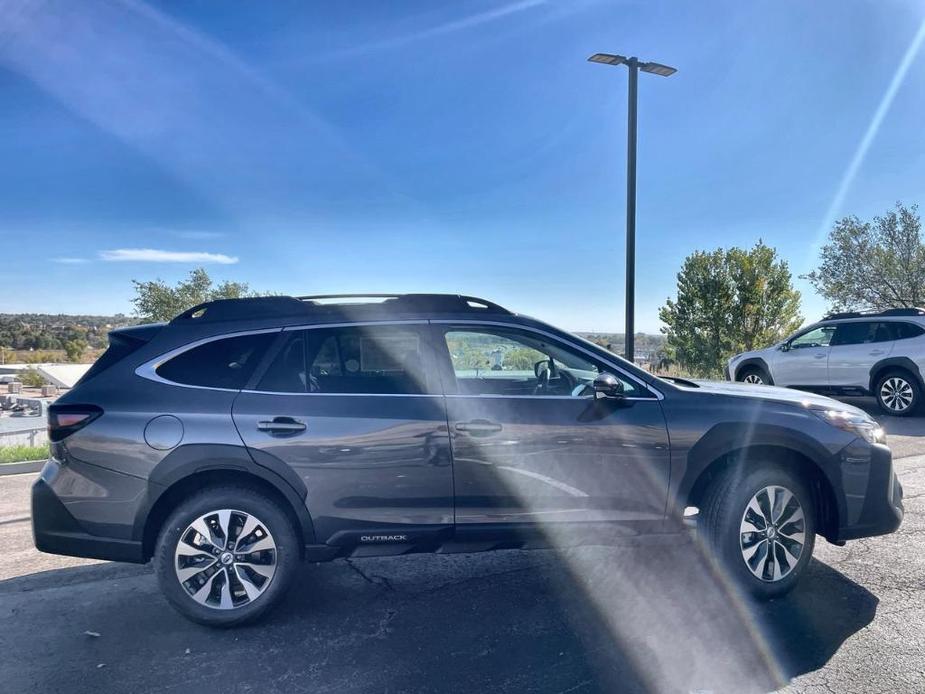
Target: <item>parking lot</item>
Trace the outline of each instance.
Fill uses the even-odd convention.
[[[925,419],[884,419],[906,496],[906,518],[897,534],[852,542],[840,549],[820,540],[812,569],[793,595],[759,606],[737,599],[691,538],[670,538],[622,547],[354,560],[304,566],[288,601],[262,625],[229,631],[214,631],[186,622],[167,606],[148,567],[102,563],[40,554],[31,546],[28,494],[33,475],[0,476],[0,542],[6,550],[0,568],[0,682],[4,692],[198,691],[253,692],[417,692],[768,691],[786,687],[801,692],[924,691],[925,681]]]

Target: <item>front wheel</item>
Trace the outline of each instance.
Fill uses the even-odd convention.
[[[168,518],[160,534],[154,558],[155,568],[162,591],[172,606],[189,619],[208,626],[223,627],[236,626],[260,618],[282,598],[297,569],[299,554],[296,533],[290,520],[274,501],[254,489],[229,486],[207,489],[187,499]]]
[[[793,589],[811,559],[815,537],[814,509],[811,494],[801,480],[784,467],[770,462],[756,465],[751,470],[733,469],[717,480],[707,494],[701,509],[701,532],[716,561],[731,580],[759,599],[768,599],[780,596]]]

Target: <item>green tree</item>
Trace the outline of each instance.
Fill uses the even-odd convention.
[[[666,336],[664,360],[677,363],[693,374],[699,376],[717,376],[721,373],[724,362],[731,354],[768,345],[799,327],[803,319],[800,313],[800,294],[792,287],[792,277],[786,262],[778,258],[776,251],[760,241],[751,249],[730,248],[695,252],[686,259],[678,276],[677,296],[675,300],[668,299],[659,312],[659,317],[667,326],[661,329]]]
[[[922,235],[922,224],[915,205],[907,207],[897,202],[895,209],[864,223],[856,216],[846,217],[836,222],[822,249],[819,268],[805,276],[822,296],[829,300],[834,310],[883,309],[902,307],[917,307],[925,305],[925,246]]]
[[[168,321],[188,308],[211,300],[255,296],[246,283],[226,281],[216,285],[203,267],[192,270],[188,278],[171,287],[160,279],[144,282],[133,280],[136,295],[132,300],[135,307],[135,312],[141,322]]]
[[[22,371],[18,374],[17,378],[24,386],[33,387],[40,387],[46,384],[46,380],[35,368],[30,368]]]
[[[88,347],[87,342],[81,339],[74,339],[65,343],[64,348],[67,356],[67,360],[71,362],[79,362]]]

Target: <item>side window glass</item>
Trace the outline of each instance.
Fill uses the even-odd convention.
[[[274,332],[240,336],[214,340],[188,350],[169,360],[157,368],[156,373],[164,379],[182,384],[231,389],[240,389],[244,387],[266,350],[279,333]]]
[[[274,359],[261,379],[257,390],[273,392],[306,392],[307,385],[305,359],[304,339],[302,333],[292,333],[282,347],[280,352]]]
[[[894,339],[899,340],[912,338],[920,336],[925,333],[925,329],[921,326],[916,324],[899,322],[889,323],[893,328]]]
[[[359,326],[342,328],[304,330],[294,334],[276,357],[259,384],[258,389],[264,391],[289,392],[370,394],[420,394],[436,392],[425,368],[425,347],[419,331],[414,328],[391,326]]]
[[[892,341],[896,339],[896,328],[902,324],[886,322],[873,323],[873,328],[871,332],[871,339],[870,341],[875,343]]]
[[[562,345],[525,331],[505,329],[474,328],[446,331],[445,339],[456,380],[458,393],[463,395],[552,396],[568,396],[581,397],[593,395],[590,386],[596,376],[605,371],[604,367],[577,352]],[[621,378],[627,396],[640,396],[639,389],[630,381]]]
[[[831,343],[832,346],[844,346],[862,344],[873,342],[877,326],[883,324],[868,322],[850,322],[838,325]]]
[[[794,338],[789,344],[791,349],[796,349],[829,346],[836,326],[821,326]]]

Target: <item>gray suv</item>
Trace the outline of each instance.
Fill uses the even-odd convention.
[[[773,387],[661,379],[582,339],[479,298],[451,295],[397,295],[381,297],[270,297],[215,301],[195,307],[167,322],[112,331],[109,348],[78,385],[49,408],[51,456],[33,490],[33,533],[41,551],[138,563],[153,560],[164,595],[181,613],[200,623],[223,627],[253,620],[279,602],[302,560],[428,552],[472,552],[504,548],[610,543],[627,535],[686,532],[693,524],[731,581],[762,599],[791,590],[810,560],[817,533],[833,543],[895,531],[902,519],[902,493],[881,428],[862,411],[829,399]]]

